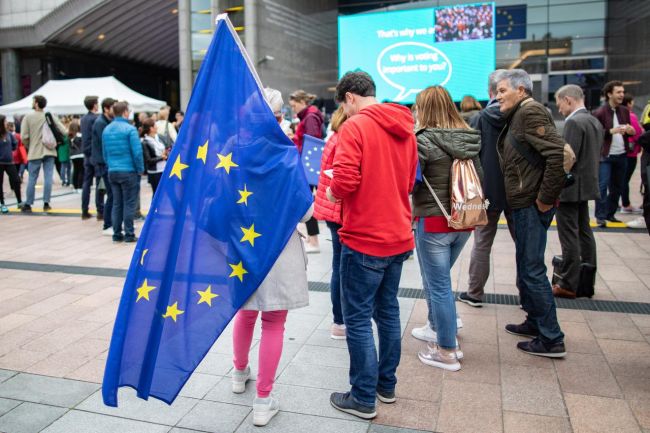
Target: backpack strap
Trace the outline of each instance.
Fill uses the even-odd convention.
[[[435,200],[448,222],[449,222],[450,218],[451,218],[442,204],[437,195],[433,189],[424,175],[423,174],[422,178],[427,187],[433,196]]]

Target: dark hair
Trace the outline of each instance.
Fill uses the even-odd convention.
[[[98,97],[96,96],[86,96],[84,99],[84,106],[88,109],[86,110],[91,111],[96,104],[98,104]]]
[[[336,102],[343,102],[345,99],[345,95],[349,92],[364,97],[376,96],[376,87],[374,81],[368,73],[361,71],[355,71],[353,72],[347,72],[339,81],[336,87],[335,98]]]
[[[630,103],[635,99],[633,94],[631,93],[626,92],[624,95],[623,101],[622,105],[626,106]]]
[[[47,103],[47,101],[45,97],[41,95],[35,95],[33,98],[34,101],[40,109],[44,109],[46,107]]]
[[[116,102],[116,100],[112,98],[108,97],[102,100],[101,104],[102,110],[102,114],[104,110],[107,109],[111,108]]]
[[[144,120],[139,130],[140,137],[143,137],[148,134],[155,125],[155,121],[151,118],[146,118],[148,119]]]
[[[113,111],[115,116],[118,117],[122,116],[128,109],[128,103],[125,101],[118,101],[120,102],[116,102],[113,106]]]
[[[622,82],[618,80],[613,80],[615,81],[610,81],[605,84],[602,91],[603,96],[608,97],[608,94],[613,92],[615,86],[616,87],[623,87],[623,83]]]
[[[4,137],[7,133],[7,128],[6,130],[5,124],[6,116],[0,114],[0,137]]]

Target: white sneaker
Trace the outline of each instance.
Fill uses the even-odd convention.
[[[346,338],[346,327],[344,324],[340,324],[332,323],[330,331],[330,335],[331,339],[338,340],[345,340]]]
[[[232,390],[233,394],[234,393],[240,394],[245,392],[246,383],[250,378],[250,368],[248,365],[245,370],[241,370],[233,369],[233,372],[231,376]]]
[[[645,220],[642,216],[631,221],[626,224],[628,228],[639,229],[645,229],[647,228]]]
[[[457,329],[463,328],[463,322],[461,318],[459,317],[457,317]]]
[[[114,228],[110,227],[109,228],[102,230],[102,235],[105,236],[113,236],[113,229]]]
[[[437,341],[437,337],[436,332],[432,330],[430,326],[428,320],[425,325],[419,328],[413,328],[411,334],[415,338],[419,340],[435,343]]]
[[[267,425],[272,418],[278,413],[279,409],[279,402],[274,396],[270,395],[269,397],[265,398],[255,398],[253,406],[253,424],[256,426],[263,426]]]
[[[642,212],[642,208],[629,205],[631,206],[625,207],[621,207],[621,213],[624,214],[637,214]]]
[[[418,352],[418,357],[424,364],[450,371],[457,371],[461,369],[461,365],[458,360],[457,354],[451,351],[444,351],[437,346],[438,345],[427,344],[427,348]]]

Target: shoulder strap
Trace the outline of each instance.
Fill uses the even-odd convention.
[[[431,193],[446,219],[449,221],[451,217],[450,216],[442,204],[438,197],[429,183],[425,176],[422,176],[422,178],[427,187]]]
[[[543,169],[545,165],[544,159],[542,155],[530,146],[525,146],[520,143],[512,133],[508,133],[506,138],[510,136],[511,144],[513,147],[520,155],[526,159],[528,163],[535,167],[539,169]]]

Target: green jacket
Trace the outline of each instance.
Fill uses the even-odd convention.
[[[59,162],[69,162],[70,160],[70,141],[67,135],[68,134],[64,135],[63,144],[60,145],[57,149],[57,154]]]
[[[528,97],[521,101],[506,114],[506,125],[499,137],[497,148],[504,177],[504,181],[507,200],[511,208],[518,209],[525,208],[535,204],[536,199],[547,205],[553,205],[560,195],[565,181],[565,174],[563,166],[563,150],[565,141],[558,133],[549,112],[543,105]],[[530,165],[527,161],[512,145],[512,135],[516,138],[522,146],[531,146],[545,158],[546,164],[544,170],[538,169]]]
[[[483,174],[479,156],[480,144],[480,134],[477,130],[459,129],[444,129],[428,128],[416,131],[418,153],[421,173],[428,181],[448,213],[451,213],[450,198],[450,177],[451,167],[454,159],[471,159],[482,182]],[[426,185],[422,182],[416,185],[413,194],[413,215],[422,217],[427,216],[444,216]]]

